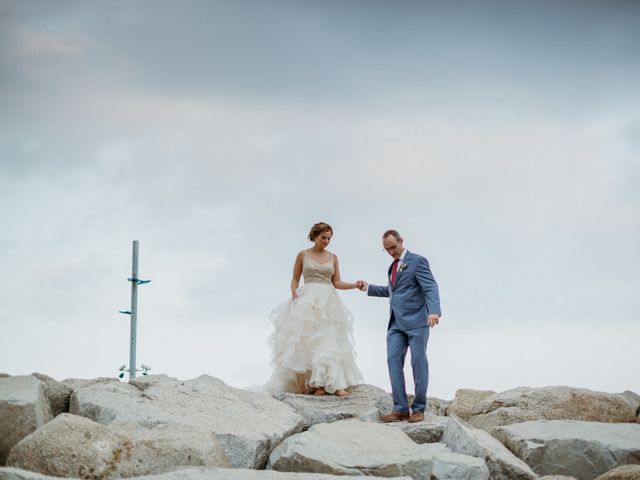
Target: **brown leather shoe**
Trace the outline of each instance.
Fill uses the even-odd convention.
[[[408,412],[395,412],[395,411],[386,415],[379,417],[379,421],[383,423],[397,422],[401,421],[406,420],[410,417]]]
[[[413,423],[420,422],[424,420],[424,412],[420,411],[415,411],[413,412],[412,412],[408,420],[408,422]]]

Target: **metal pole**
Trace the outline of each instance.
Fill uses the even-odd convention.
[[[134,239],[133,244],[132,276],[131,287],[131,319],[130,342],[130,351],[129,374],[130,380],[135,378],[136,372],[136,352],[137,330],[137,290],[138,284],[137,280],[138,272],[138,241]]]

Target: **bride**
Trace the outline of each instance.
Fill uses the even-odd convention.
[[[354,319],[335,291],[361,288],[359,283],[348,283],[341,280],[337,256],[326,249],[333,235],[332,227],[325,222],[314,224],[307,238],[315,244],[310,248],[299,252],[296,257],[291,284],[291,299],[277,306],[269,316],[276,329],[268,341],[272,351],[272,362],[273,372],[266,386],[267,390],[273,394],[284,392],[301,393],[312,393],[316,395],[333,394],[347,397],[346,387],[362,382],[362,375],[355,363],[352,335]],[[301,275],[304,279],[304,285],[299,287]]]

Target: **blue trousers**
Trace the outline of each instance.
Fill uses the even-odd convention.
[[[429,328],[426,324],[422,327],[406,331],[400,330],[397,326],[392,313],[387,334],[387,361],[391,384],[394,405],[393,412],[409,412],[403,369],[408,347],[411,352],[411,363],[415,388],[415,397],[410,410],[424,412],[426,408],[428,380],[429,375],[426,351],[429,334]]]

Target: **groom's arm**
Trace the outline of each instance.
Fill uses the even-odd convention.
[[[389,293],[388,286],[379,286],[370,284],[368,285],[367,294],[368,296],[383,297],[389,297]]]
[[[429,263],[427,259],[423,257],[420,257],[415,273],[415,277],[419,284],[424,294],[428,312],[428,316],[433,314],[441,316],[441,313],[439,291],[437,283],[430,269]]]

